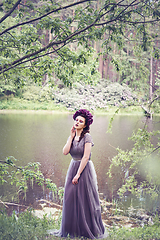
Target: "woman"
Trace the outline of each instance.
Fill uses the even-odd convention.
[[[55,235],[62,237],[67,237],[68,235],[71,237],[83,237],[92,239],[97,238],[104,238],[104,228],[101,217],[101,209],[99,200],[96,175],[92,161],[90,160],[91,156],[91,148],[93,144],[91,136],[89,133],[89,127],[93,121],[93,117],[91,113],[85,109],[80,109],[73,114],[74,125],[71,129],[70,135],[66,144],[63,149],[63,154],[67,155],[69,153],[71,154],[72,158],[67,174],[66,178],[64,196],[63,203],[63,207],[61,227],[57,235],[55,232]]]

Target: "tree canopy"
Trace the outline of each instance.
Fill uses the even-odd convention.
[[[23,85],[23,81],[28,80],[29,76],[36,81],[42,81],[44,74],[52,75],[54,71],[57,77],[61,78],[61,71],[57,67],[57,58],[61,64],[60,69],[66,68],[70,77],[74,73],[74,65],[78,65],[87,61],[86,52],[84,51],[75,52],[75,46],[81,45],[90,50],[95,41],[99,40],[101,52],[108,53],[111,49],[111,42],[116,43],[119,48],[123,47],[124,40],[131,41],[136,40],[142,50],[146,51],[151,44],[158,38],[158,25],[160,18],[160,3],[156,0],[152,1],[148,0],[110,0],[102,1],[98,0],[62,1],[45,0],[41,1],[36,0],[32,1],[27,0],[9,1],[2,0],[0,7],[1,12],[0,17],[0,37],[1,35],[0,44],[1,53],[0,62],[0,75],[4,82],[10,79],[16,84]],[[69,78],[65,82],[63,77],[62,79],[66,85],[70,85]],[[158,51],[154,47],[154,54],[159,55]],[[154,27],[155,31],[151,33],[150,28]],[[114,65],[118,67],[117,62],[113,59]],[[94,74],[94,67],[90,71]]]

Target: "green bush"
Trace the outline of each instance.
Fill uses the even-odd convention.
[[[108,236],[107,240],[142,240],[155,240],[153,239],[157,240],[160,239],[160,224],[157,225],[149,226],[140,227],[131,229],[126,228],[122,228],[118,229],[114,228],[109,232],[109,238]]]
[[[107,85],[102,82],[98,82],[100,83],[96,85],[83,85],[79,83],[74,84],[72,89],[71,87],[71,89],[64,87],[62,89],[58,88],[57,89],[53,89],[53,98],[56,104],[60,103],[64,105],[67,109],[72,110],[78,109],[83,107],[89,109],[95,110],[96,109],[102,109],[107,110],[109,106],[121,106],[125,107],[129,105],[134,105],[135,101],[136,101],[136,97],[132,92],[130,88],[126,85],[121,85],[118,83]]]
[[[42,239],[40,240],[46,239],[47,231],[47,230],[51,225],[53,228],[54,221],[50,219],[50,220],[46,218],[46,216],[43,217],[43,219],[38,218],[32,215],[31,211],[27,211],[22,213],[18,216],[14,213],[10,216],[3,212],[0,213],[0,240],[10,240],[14,239],[19,240],[31,240]]]
[[[48,86],[43,87],[43,88],[35,84],[35,85],[24,87],[21,97],[14,98],[4,99],[0,102],[0,109],[10,109],[27,110],[25,109],[32,110],[44,110],[67,109],[73,111],[80,108],[86,108],[91,110],[95,110],[99,109],[104,110],[108,110],[110,106],[114,106],[118,107],[120,106],[124,108],[130,105],[134,105],[136,101],[136,96],[132,92],[130,88],[126,85],[120,85],[119,83],[109,84],[104,81],[100,81],[97,85],[89,85],[81,84],[78,82],[73,84],[72,88],[66,87],[62,84],[60,84],[56,87],[52,88]]]
[[[60,110],[64,111],[66,110],[64,106],[61,104],[55,104],[54,101],[44,102],[34,101],[21,99],[17,98],[12,98],[14,99],[6,100],[1,100],[0,103],[0,108],[1,110],[5,109],[12,110],[16,109],[17,110]]]
[[[49,239],[47,240],[56,239],[62,239],[52,236],[53,235],[48,235],[47,230],[52,229],[59,229],[60,227],[61,217],[59,217],[58,221],[53,220],[52,218],[48,218],[44,215],[43,219],[38,218],[33,215],[31,210],[21,213],[17,216],[14,211],[11,216],[8,216],[3,210],[0,214],[0,240],[14,240],[12,239],[21,240],[38,240]],[[142,227],[129,228],[124,227],[122,228],[117,228],[113,226],[109,229],[107,229],[108,233],[107,240],[139,240],[144,239],[142,240],[160,239],[160,223],[159,218],[157,215],[153,220],[153,225],[149,226],[150,225],[145,225]]]

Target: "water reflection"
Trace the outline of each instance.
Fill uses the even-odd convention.
[[[68,168],[71,158],[70,156],[64,156],[62,153],[62,149],[70,133],[70,129],[73,123],[72,115],[68,114],[35,114],[0,114],[0,125],[1,129],[0,134],[0,159],[4,159],[8,156],[13,156],[19,160],[19,164],[23,166],[30,162],[40,162],[42,171],[45,176],[51,178],[55,182],[58,187],[64,186],[66,172]],[[139,127],[143,126],[145,119],[141,116],[116,116],[113,122],[112,133],[106,133],[111,116],[97,115],[94,118],[94,122],[91,128],[91,134],[95,145],[92,149],[92,158],[97,174],[99,188],[99,192],[103,193],[107,199],[112,199],[112,197],[116,195],[116,189],[121,183],[121,179],[116,178],[116,182],[111,183],[111,179],[109,180],[106,175],[112,157],[116,155],[116,148],[119,147],[125,150],[132,148],[132,141],[127,140],[131,135],[133,130],[135,130]],[[37,187],[33,189],[29,186],[28,196],[30,196],[27,201],[33,202],[37,198],[44,197],[52,198],[49,192],[43,192],[41,188]],[[3,185],[0,189],[0,196],[7,196],[11,202],[11,196],[15,189]],[[159,121],[159,117],[155,117],[152,122],[147,123],[150,129],[158,129],[160,125]]]

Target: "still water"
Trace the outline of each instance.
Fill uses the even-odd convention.
[[[0,114],[0,159],[3,160],[8,156],[14,156],[18,161],[19,165],[25,165],[29,162],[41,162],[41,170],[45,176],[51,178],[55,182],[58,187],[63,187],[64,185],[66,173],[71,159],[70,155],[64,156],[62,153],[62,149],[65,144],[70,132],[73,123],[72,114],[57,113],[51,112],[53,113],[36,113]],[[94,146],[92,149],[92,160],[96,170],[98,182],[99,192],[103,194],[108,199],[112,198],[111,193],[113,192],[108,188],[106,175],[112,157],[116,155],[116,148],[119,147],[125,150],[131,148],[133,143],[127,138],[131,136],[133,130],[144,125],[145,119],[142,115],[122,115],[116,116],[113,122],[112,133],[107,133],[108,124],[112,115],[94,115],[94,122],[91,127],[91,134],[94,142]],[[28,195],[28,204],[31,200],[32,204],[35,199],[44,198],[50,198],[48,192],[44,193],[40,187],[33,188],[29,188]],[[0,196],[8,196],[8,200],[11,200],[11,196],[14,189],[6,185],[0,187]],[[148,122],[148,126],[152,129],[160,129],[160,117],[154,117],[153,120]]]

